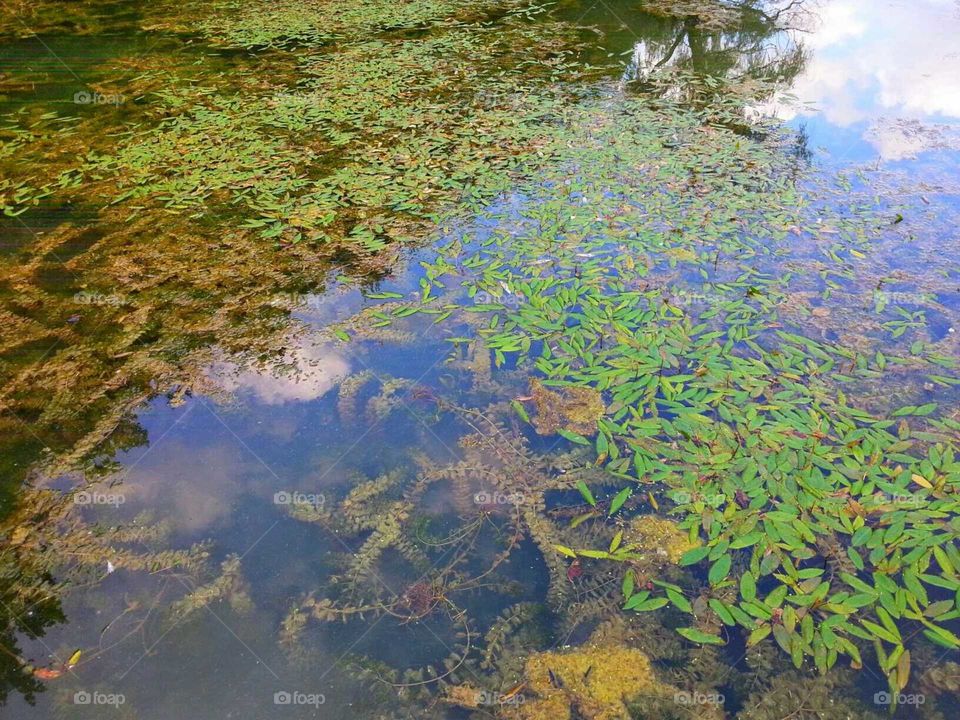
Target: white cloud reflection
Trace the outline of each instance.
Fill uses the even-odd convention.
[[[305,402],[317,399],[334,387],[338,380],[349,373],[350,365],[344,357],[325,344],[311,344],[306,340],[297,340],[284,354],[264,367],[256,368],[242,367],[231,361],[223,361],[215,364],[211,369],[211,375],[218,386],[229,392],[249,393],[261,402],[270,405],[277,405],[294,402]]]
[[[159,510],[158,516],[165,518],[175,532],[195,534],[229,522],[236,502],[244,493],[253,492],[269,497],[271,479],[259,462],[236,443],[229,440],[199,447],[182,439],[174,439],[158,445],[162,451],[152,455],[132,470],[120,489],[125,498],[126,508]]]
[[[954,0],[826,0],[815,7],[821,20],[816,29],[805,37],[804,43],[809,53],[809,61],[790,89],[802,103],[813,103],[815,111],[772,100],[756,110],[787,120],[816,112],[833,126],[848,127],[862,123],[868,126],[864,136],[886,160],[910,157],[929,147],[923,140],[936,134],[916,132],[892,120],[901,119],[947,121],[960,118],[960,8]]]

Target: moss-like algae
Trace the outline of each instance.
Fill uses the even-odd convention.
[[[630,716],[627,705],[629,699],[640,695],[666,698],[675,696],[677,689],[656,679],[649,657],[639,650],[619,645],[592,642],[574,652],[545,652],[532,655],[526,662],[525,669],[528,692],[536,694],[536,698],[520,704],[507,716],[525,720],[565,720],[580,717],[590,720],[627,720]]]
[[[536,407],[537,413],[534,422],[537,432],[543,435],[551,435],[556,433],[559,428],[583,435],[593,435],[596,431],[597,420],[603,415],[606,409],[599,392],[591,388],[579,387],[563,387],[560,392],[548,390],[541,381],[534,379],[531,383],[531,395]]]
[[[635,544],[650,551],[660,560],[657,564],[662,564],[666,560],[674,564],[678,563],[682,555],[689,550],[697,547],[699,543],[693,542],[689,539],[689,533],[681,529],[675,521],[653,515],[642,515],[632,519],[624,534],[624,540],[629,544]]]

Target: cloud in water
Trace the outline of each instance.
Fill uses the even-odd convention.
[[[217,362],[211,369],[211,375],[218,386],[227,391],[251,395],[263,404],[274,405],[315,400],[325,394],[334,387],[339,379],[349,374],[350,366],[346,359],[326,344],[311,344],[301,338],[270,364],[255,368],[239,365],[232,361]]]
[[[803,103],[811,103],[815,109],[810,110],[774,100],[756,108],[760,112],[787,120],[817,112],[829,123],[843,128],[865,123],[868,127],[864,136],[886,160],[910,157],[925,148],[923,134],[890,121],[894,119],[931,120],[936,123],[960,118],[960,9],[954,0],[829,0],[817,8],[822,21],[803,41],[810,59],[790,90]]]

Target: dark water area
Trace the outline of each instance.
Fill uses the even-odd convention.
[[[17,1],[0,11],[0,612],[0,714],[12,718],[770,718],[954,718],[960,713],[960,372],[960,51],[960,5],[945,0],[768,2],[464,2],[460,0],[178,3]]]

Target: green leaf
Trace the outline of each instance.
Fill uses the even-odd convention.
[[[694,565],[704,559],[710,552],[710,547],[706,546],[701,546],[687,551],[680,557],[679,565],[684,566]]]
[[[693,627],[676,628],[680,635],[694,643],[718,645],[722,645],[726,643],[718,636],[709,634]]]
[[[591,445],[590,441],[580,435],[561,428],[557,430],[559,435],[576,444],[585,445]]]
[[[530,419],[528,414],[525,408],[522,403],[516,400],[511,401],[511,405],[514,410],[523,421],[530,424]]]
[[[611,500],[608,516],[611,516],[617,512],[631,495],[632,491],[632,487],[627,487],[618,492],[617,495]]]
[[[755,645],[764,639],[770,634],[772,629],[770,625],[764,625],[752,631],[749,636],[746,645],[751,646]]]
[[[908,570],[902,573],[903,582],[913,595],[917,598],[921,605],[927,605],[929,602],[926,591],[915,574],[912,571]]]
[[[624,610],[631,610],[647,600],[650,596],[650,592],[645,590],[631,596],[624,605]]]
[[[866,629],[874,635],[892,644],[899,644],[899,637],[893,635],[889,631],[877,624],[864,619],[860,622]]]
[[[623,529],[617,531],[617,532],[612,540],[608,549],[608,552],[613,553],[620,545],[622,541],[623,535]]]
[[[727,606],[720,600],[716,598],[711,598],[708,603],[724,624],[731,626],[736,625],[736,621]]]
[[[925,635],[939,645],[953,649],[960,648],[960,639],[955,634],[944,628],[940,627],[928,622],[925,622],[929,629],[924,631]]]
[[[711,567],[708,574],[708,579],[711,585],[716,585],[726,578],[731,568],[732,560],[731,555],[722,555]]]
[[[671,588],[667,588],[666,593],[670,601],[679,609],[684,612],[689,613],[693,613],[692,605],[682,593]]]
[[[590,490],[586,484],[583,480],[578,480],[576,484],[577,488],[590,506],[596,506],[596,501]]]
[[[865,544],[872,534],[872,529],[867,526],[863,526],[854,533],[851,540],[851,544],[856,547]]]
[[[650,598],[641,603],[638,604],[631,608],[629,608],[637,612],[643,612],[652,611],[661,608],[667,604],[668,602],[667,598],[659,597]]]
[[[735,549],[740,549],[752,546],[764,538],[764,534],[761,532],[753,532],[733,539],[730,543],[730,548]]]

